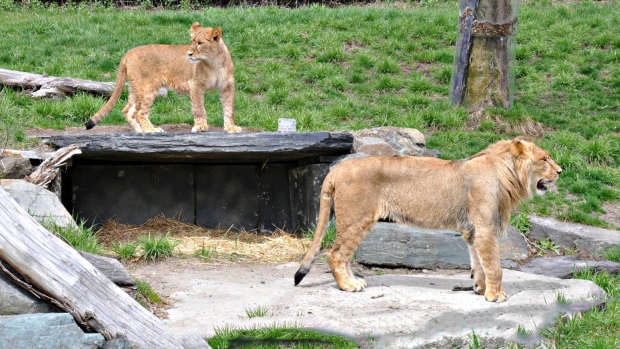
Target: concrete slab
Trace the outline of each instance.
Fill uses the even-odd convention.
[[[504,269],[504,285],[509,297],[508,301],[500,304],[487,302],[484,298],[469,291],[452,291],[454,286],[471,286],[469,272],[460,270],[442,270],[424,273],[406,274],[393,274],[382,270],[378,276],[374,270],[362,269],[369,286],[365,291],[357,293],[342,292],[338,289],[326,265],[318,263],[297,288],[293,286],[293,276],[298,267],[297,263],[277,264],[217,265],[183,261],[177,261],[188,265],[171,265],[167,263],[144,265],[133,270],[132,274],[139,279],[149,282],[155,291],[169,298],[173,304],[165,321],[176,334],[197,333],[204,336],[212,336],[217,328],[231,327],[238,328],[287,324],[319,329],[353,337],[359,340],[375,337],[374,347],[381,348],[447,347],[468,344],[474,331],[485,345],[495,346],[513,340],[528,344],[540,340],[536,334],[540,329],[553,323],[559,314],[570,310],[567,305],[556,302],[559,294],[571,301],[591,301],[604,298],[605,292],[592,282],[581,280],[565,280]],[[260,307],[268,310],[268,316],[249,319],[245,310],[255,310]],[[518,326],[531,331],[535,335],[517,338]]]

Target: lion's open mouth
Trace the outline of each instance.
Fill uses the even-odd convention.
[[[548,189],[548,187],[547,187],[551,182],[551,181],[546,179],[542,179],[537,182],[537,189],[541,191],[547,191]]]

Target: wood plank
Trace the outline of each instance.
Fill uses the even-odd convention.
[[[136,302],[83,257],[73,248],[44,228],[16,203],[4,190],[0,187],[0,258],[9,264],[31,284],[53,299],[59,306],[73,315],[77,323],[102,334],[107,339],[124,337],[141,348],[210,348],[202,338],[189,337],[184,340],[175,337],[166,331],[165,323]]]

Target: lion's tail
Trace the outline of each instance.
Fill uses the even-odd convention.
[[[316,228],[313,242],[301,263],[301,265],[294,277],[295,285],[298,285],[310,270],[314,263],[315,257],[321,246],[321,244],[329,223],[331,213],[332,199],[335,187],[334,186],[334,182],[331,175],[334,172],[330,172],[325,179],[321,191],[320,204],[317,227]]]
[[[126,77],[127,77],[127,68],[123,58],[121,61],[118,70],[116,82],[115,87],[109,99],[105,105],[98,111],[85,123],[86,129],[91,129],[109,113],[120,97],[124,89]]]

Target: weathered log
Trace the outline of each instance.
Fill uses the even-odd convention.
[[[114,82],[106,83],[72,78],[58,77],[15,71],[4,69],[0,69],[0,83],[8,86],[21,87],[30,91],[29,95],[33,97],[43,98],[50,97],[64,97],[67,95],[72,95],[79,91],[107,96],[111,95],[115,84]]]
[[[164,323],[136,302],[75,250],[39,224],[0,188],[0,258],[9,264],[29,283],[54,300],[54,303],[73,315],[78,324],[100,333],[107,339],[124,337],[140,348],[210,348],[201,337],[185,337],[183,341],[167,332]]]
[[[55,179],[58,173],[58,167],[63,166],[74,155],[82,153],[76,145],[70,145],[59,149],[50,157],[45,160],[38,166],[36,170],[26,177],[29,182],[44,188]]]

